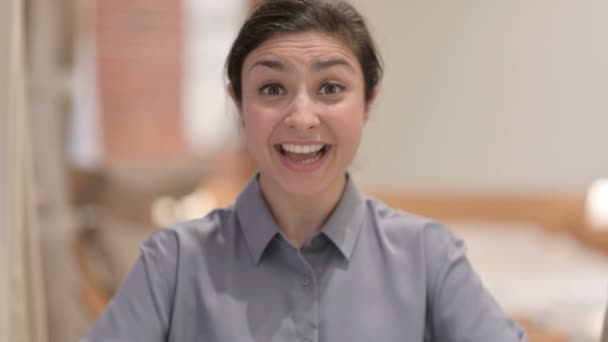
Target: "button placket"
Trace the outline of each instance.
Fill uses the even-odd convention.
[[[302,274],[299,279],[299,282],[302,287],[306,287],[310,286],[311,282],[311,280],[310,276],[306,274]]]
[[[304,342],[316,342],[318,338],[317,335],[319,331],[315,328],[318,324],[318,299],[317,280],[315,270],[309,262],[304,256],[301,250],[298,251],[299,263],[295,274],[296,285],[300,290],[293,294],[300,299],[296,316],[296,322],[298,334],[300,337],[299,341]]]

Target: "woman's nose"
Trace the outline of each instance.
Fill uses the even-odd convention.
[[[299,130],[308,130],[319,126],[320,122],[317,112],[316,112],[314,103],[307,94],[303,95],[299,95],[294,99],[292,104],[289,109],[284,122],[291,128]]]

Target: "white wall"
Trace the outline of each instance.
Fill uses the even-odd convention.
[[[385,61],[386,72],[379,101],[376,105],[358,160],[354,165],[355,174],[365,185],[382,188],[434,188],[479,191],[518,191],[583,190],[595,177],[608,176],[608,1],[598,0],[470,0],[466,1],[436,0],[356,0],[355,4],[368,19]]]

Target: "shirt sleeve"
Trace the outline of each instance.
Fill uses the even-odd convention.
[[[466,255],[466,248],[464,242],[456,237],[443,225],[433,222],[426,225],[424,232],[424,244],[427,261],[427,301],[429,311],[427,315],[428,334],[431,341],[454,342],[520,342],[527,341],[527,337],[524,331],[515,324],[501,309],[494,299],[484,287],[479,277],[473,269]]]
[[[82,338],[81,342],[116,341],[140,341],[144,342],[165,341],[168,331],[171,316],[177,264],[178,246],[175,233],[169,230],[161,230],[141,244],[141,254],[119,289],[108,305],[105,311],[95,324],[87,337]]]

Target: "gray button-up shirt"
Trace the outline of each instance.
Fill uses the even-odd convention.
[[[216,210],[203,218],[158,231],[141,245],[141,256],[85,341],[120,341],[283,342],[290,341],[313,342],[420,342],[427,341],[450,342],[502,342],[527,341],[525,333],[508,318],[484,288],[465,255],[464,244],[439,223],[390,208],[379,201],[362,196],[350,178],[338,205],[318,234],[305,243],[302,248],[294,248],[281,234],[263,198],[255,177],[239,196],[234,206]]]

